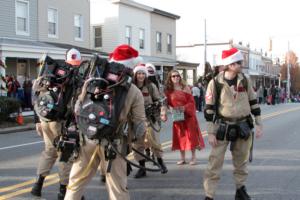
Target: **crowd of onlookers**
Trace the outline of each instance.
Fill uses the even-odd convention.
[[[28,110],[32,110],[33,109],[31,101],[32,82],[29,78],[27,78],[25,79],[22,85],[20,83],[15,76],[11,75],[6,75],[5,80],[7,91],[7,96],[9,97],[16,98],[19,100],[20,100],[23,110],[30,109]]]
[[[13,75],[6,75],[5,79],[7,91],[7,96],[19,99],[21,101],[23,109],[28,109],[32,110],[31,96],[32,88],[32,82],[29,78],[25,79],[22,85],[19,82]],[[259,88],[254,88],[257,93],[257,97],[259,104],[264,104],[273,105],[287,102],[287,96],[286,89],[282,87],[281,88],[273,84],[268,88],[263,86],[257,87]],[[205,89],[201,83],[195,83],[191,88],[192,94],[194,97],[197,112],[201,112],[205,104]],[[298,94],[292,94],[289,102],[300,102],[300,93]]]
[[[261,86],[256,90],[259,104],[264,104],[273,105],[281,103],[285,103],[287,98],[285,97],[287,97],[285,88],[281,88],[273,84],[269,88]]]
[[[274,84],[269,87],[269,88],[261,86],[256,90],[257,94],[258,101],[260,104],[264,104],[273,105],[283,103],[287,103],[288,101],[286,89],[283,87],[279,87],[274,85]],[[300,98],[299,94],[291,94],[290,101],[291,102],[300,102]]]
[[[276,105],[274,104],[287,103],[288,101],[288,100],[286,90],[284,87],[277,87],[279,86],[273,84],[269,87],[259,86],[258,88],[254,88],[257,94],[257,99],[259,103],[259,104]],[[192,94],[194,97],[195,102],[197,110],[201,112],[205,103],[205,89],[202,85],[201,83],[195,83],[191,88]],[[290,100],[289,101],[297,103],[298,101],[300,104],[300,91],[299,94],[291,94]]]
[[[201,83],[195,83],[194,86],[191,87],[191,91],[194,98],[196,108],[196,112],[202,112],[205,102],[205,90]]]

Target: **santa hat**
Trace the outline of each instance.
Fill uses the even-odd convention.
[[[80,52],[76,49],[72,48],[73,49],[68,50],[66,56],[66,63],[67,63],[74,66],[79,66],[81,63],[81,56]]]
[[[115,62],[120,63],[124,65],[129,68],[133,68],[137,65],[142,62],[142,59],[139,55],[138,51],[126,44],[124,44],[119,46],[110,54],[109,58],[111,62]]]
[[[134,74],[138,73],[136,72],[141,72],[145,74],[147,78],[148,76],[148,71],[146,66],[144,65],[146,64],[140,64],[136,66],[133,70]]]
[[[232,49],[222,51],[222,61],[223,65],[228,65],[239,61],[243,61],[244,60],[243,55],[237,48],[230,48]]]
[[[155,66],[151,63],[146,63],[145,65],[147,69],[148,73],[148,76],[155,76],[156,74],[156,70]]]

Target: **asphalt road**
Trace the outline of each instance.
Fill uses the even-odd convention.
[[[266,200],[282,200],[280,199],[296,200],[300,200],[300,147],[299,143],[300,139],[300,104],[283,104],[274,106],[262,106],[262,111],[264,127],[264,138],[255,141],[254,160],[249,166],[249,175],[247,186],[249,192],[253,199]],[[207,159],[210,151],[210,147],[207,143],[205,135],[206,148],[203,151],[197,152],[198,164],[194,166],[185,165],[181,166],[175,165],[179,158],[179,153],[170,151],[171,129],[170,121],[164,125],[162,130],[161,139],[164,144],[165,150],[164,156],[169,172],[164,175],[157,173],[148,173],[146,178],[137,180],[132,178],[136,170],[128,178],[128,186],[132,200],[184,200],[204,199],[204,194],[202,184],[204,170],[207,164]],[[34,181],[38,159],[43,148],[43,143],[40,137],[33,131],[22,132],[0,135],[0,200],[9,199],[34,199],[29,193]],[[230,200],[234,199],[235,188],[232,176],[232,170],[231,155],[228,150],[226,156],[221,178],[215,199],[220,200]],[[87,200],[99,199],[103,200],[108,199],[106,189],[104,184],[100,183],[100,178],[97,174],[85,190],[85,196]],[[56,199],[57,189],[58,189],[57,166],[55,166],[52,172],[53,175],[45,182],[45,186],[43,190],[43,199],[47,199],[51,200]],[[200,125],[203,132],[206,128],[202,113],[197,113]]]

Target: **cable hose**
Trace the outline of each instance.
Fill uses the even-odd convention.
[[[159,168],[157,169],[150,168],[144,167],[143,167],[129,160],[123,155],[119,152],[115,146],[111,144],[112,147],[115,152],[128,163],[133,166],[140,169],[145,169],[143,170],[154,172],[158,172],[162,171],[162,169],[159,163],[158,163],[154,160],[146,155],[140,152],[136,149],[132,147],[132,150],[138,154],[143,157],[147,160],[151,162]]]
[[[156,128],[154,124],[150,119],[150,125],[156,132],[160,132],[161,128],[161,124],[159,124],[159,128],[157,130],[157,126]],[[159,123],[158,121],[157,123]]]

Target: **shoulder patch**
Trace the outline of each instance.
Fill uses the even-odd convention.
[[[205,96],[206,101],[210,101],[212,99],[213,95],[213,93],[211,92],[207,92]]]

